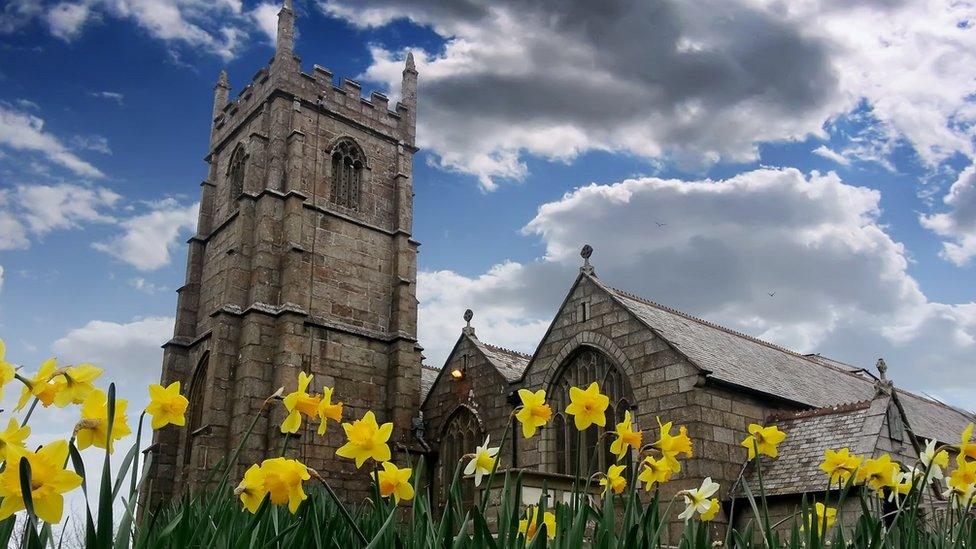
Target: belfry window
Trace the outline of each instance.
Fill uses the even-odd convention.
[[[438,471],[437,475],[442,494],[446,499],[453,477],[454,472],[462,456],[473,451],[475,447],[483,442],[484,435],[474,414],[467,407],[459,407],[452,415],[443,431],[440,442]],[[460,482],[462,503],[469,504],[473,501],[473,491],[472,482]]]
[[[366,165],[365,156],[361,148],[352,139],[343,139],[332,147],[332,175],[331,202],[336,205],[351,209],[358,209],[360,205],[363,175],[363,171]]]
[[[625,413],[630,407],[633,399],[629,381],[621,370],[603,352],[590,348],[583,348],[572,355],[564,364],[547,391],[552,398],[551,407],[555,414],[550,435],[551,453],[550,459],[555,473],[574,474],[578,454],[582,458],[580,472],[585,476],[596,471],[605,471],[616,459],[610,452],[611,436],[603,436],[607,432],[613,430],[616,423],[622,421]],[[606,411],[607,423],[605,428],[592,426],[577,437],[573,418],[566,416],[564,411],[569,403],[569,389],[574,386],[584,388],[594,381],[598,383],[602,393],[609,397],[610,403]],[[582,446],[582,453],[577,446],[578,441]]]
[[[240,196],[243,192],[247,158],[243,144],[239,145],[232,153],[227,172],[229,185],[229,201],[233,204]]]

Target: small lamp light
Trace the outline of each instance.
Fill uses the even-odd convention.
[[[465,369],[460,367],[456,367],[451,370],[451,376],[456,380],[464,379],[463,378],[465,374]]]

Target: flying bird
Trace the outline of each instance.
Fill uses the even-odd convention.
[[[668,224],[655,221],[656,225],[660,228],[665,226]]]
[[[772,297],[774,296],[776,292],[775,292],[768,293],[769,296]]]

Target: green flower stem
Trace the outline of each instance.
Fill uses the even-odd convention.
[[[34,411],[39,401],[39,398],[35,397],[32,402],[22,422],[21,423],[21,427],[26,426]]]
[[[479,510],[483,514],[488,501],[493,480],[506,442],[508,440],[511,429],[512,422],[516,414],[520,407],[517,407],[512,411],[506,424],[503,436],[499,447],[499,451],[496,455],[489,475],[487,484],[482,495],[482,499],[479,506]]]

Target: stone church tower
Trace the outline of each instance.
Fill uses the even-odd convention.
[[[185,285],[180,288],[174,338],[165,344],[162,383],[180,381],[190,401],[186,429],[165,428],[155,434],[152,488],[155,498],[170,496],[199,484],[216,463],[236,447],[267,397],[280,387],[293,391],[299,371],[314,373],[317,392],[324,384],[335,388],[334,399],[345,402],[345,418],[359,418],[367,409],[397,426],[391,442],[402,450],[411,445],[411,427],[419,409],[421,350],[417,341],[416,266],[418,243],[411,238],[413,201],[412,158],[416,151],[417,72],[409,55],[403,72],[402,99],[391,110],[387,96],[375,92],[363,99],[359,83],[346,79],[337,87],[329,70],[316,65],[311,74],[303,72],[293,49],[295,14],[291,0],[286,0],[279,14],[275,56],[232,101],[226,72],[221,74],[215,90],[207,179],[203,180],[197,233],[190,239]],[[342,429],[332,424],[326,436],[317,436],[307,423],[288,443],[288,455],[302,459],[351,495],[367,484],[333,453],[342,441]],[[259,418],[231,479],[238,478],[248,464],[279,454],[284,438],[278,427],[285,414],[279,402]]]

